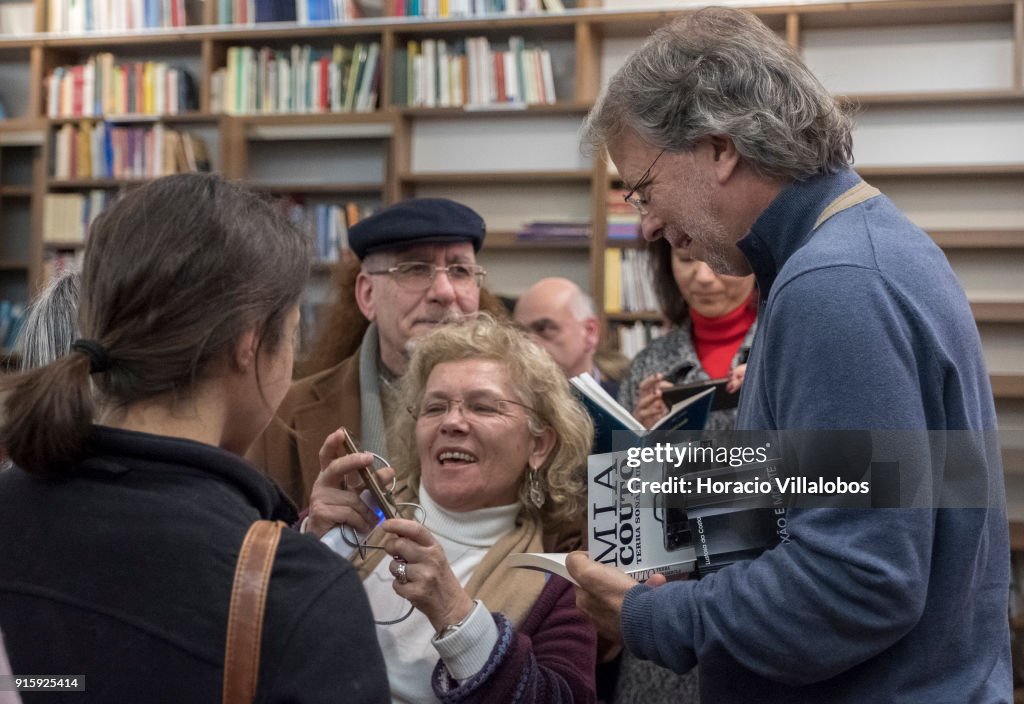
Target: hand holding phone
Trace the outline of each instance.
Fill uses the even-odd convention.
[[[369,491],[385,519],[389,519],[399,517],[390,489],[385,489],[380,482],[374,469],[366,467],[357,471],[365,487]],[[345,434],[345,448],[351,454],[361,452],[352,440],[350,435],[346,429]],[[387,466],[387,462],[375,454],[375,456]]]

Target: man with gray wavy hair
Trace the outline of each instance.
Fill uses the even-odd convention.
[[[608,152],[629,192],[625,199],[640,211],[645,239],[665,238],[722,274],[756,274],[760,299],[759,326],[748,364],[737,424],[738,429],[779,431],[963,431],[991,438],[996,424],[991,388],[970,306],[943,253],[886,198],[852,171],[852,121],[791,48],[749,12],[711,7],[686,15],[655,32],[615,75],[588,118],[584,138]],[[788,514],[789,540],[749,561],[732,564],[703,579],[666,584],[659,576],[640,586],[615,569],[573,554],[567,566],[580,585],[577,601],[607,637],[621,639],[632,653],[683,673],[699,663],[702,700],[718,702],[1011,701],[1012,695],[1007,610],[1009,567],[1005,495],[998,451],[978,453],[970,467],[957,467],[952,452],[933,448],[916,459],[927,473],[915,490],[933,491],[925,508],[879,509],[799,508]],[[951,475],[968,479],[978,500],[953,506],[935,489]]]

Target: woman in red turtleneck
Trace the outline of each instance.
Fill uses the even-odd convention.
[[[620,400],[646,427],[650,427],[668,411],[660,391],[673,385],[732,376],[728,391],[739,389],[747,351],[753,339],[756,316],[756,300],[754,277],[718,276],[704,263],[690,258],[687,252],[673,249],[663,238],[648,245],[655,287],[663,312],[673,327],[636,356],[620,392]],[[713,412],[708,427],[714,429],[731,428],[735,418],[735,410]]]
[[[654,340],[633,359],[627,377],[620,387],[619,401],[648,428],[668,411],[661,397],[661,390],[675,384],[731,377],[730,391],[738,390],[756,325],[756,297],[754,277],[717,276],[705,263],[690,259],[687,252],[673,249],[663,238],[648,244],[655,290],[664,315],[672,325],[665,335]],[[696,668],[682,676],[624,653],[616,675],[614,666],[606,666],[602,676],[608,681],[604,686],[614,689],[611,704],[692,704],[699,701]],[[735,408],[711,412],[707,428],[717,430],[732,428],[735,423]]]

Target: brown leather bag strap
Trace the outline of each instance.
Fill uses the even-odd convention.
[[[847,209],[880,195],[880,191],[876,188],[863,181],[861,181],[840,195],[825,207],[812,228],[815,230],[831,217]]]
[[[251,704],[255,697],[258,678],[261,639],[267,591],[274,559],[284,522],[279,521],[259,520],[250,527],[241,548],[235,572],[229,613],[224,665],[223,704]]]

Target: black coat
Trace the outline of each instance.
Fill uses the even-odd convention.
[[[14,674],[85,675],[86,695],[39,694],[46,702],[90,700],[100,702],[218,702],[221,696],[227,617],[236,559],[247,528],[260,517],[293,521],[294,509],[275,486],[238,456],[201,443],[106,428],[96,427],[89,455],[66,480],[42,481],[16,468],[0,474],[0,622]],[[282,534],[270,583],[263,634],[257,702],[385,702],[390,700],[386,672],[364,590],[351,565],[314,539],[288,529]]]

